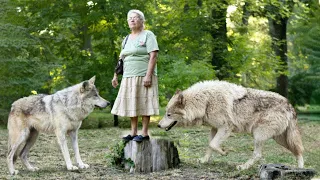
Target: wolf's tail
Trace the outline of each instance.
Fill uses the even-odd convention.
[[[293,114],[292,114],[293,116],[289,122],[287,129],[287,143],[290,149],[295,155],[300,154],[302,154],[304,150],[302,143],[301,134],[297,124],[297,116],[295,111],[292,106],[291,106]]]
[[[11,141],[11,128],[10,124],[12,120],[10,119],[12,119],[13,109],[12,107],[8,117],[8,123],[7,121],[8,125],[7,123],[8,135],[8,155],[10,153],[12,144],[11,143],[12,139]]]
[[[288,147],[287,147],[296,157],[298,161],[298,164],[299,168],[303,168],[304,164],[302,155],[304,150],[304,148],[302,142],[301,134],[297,124],[297,117],[296,113],[294,109],[290,104],[290,111],[288,112],[293,112],[288,125],[286,132],[286,140]]]
[[[9,155],[12,150],[12,146],[10,142],[10,138],[8,141],[8,154],[6,155]],[[13,162],[15,162],[18,156],[18,154],[21,152],[15,152],[13,158]]]
[[[297,125],[297,116],[295,111],[291,104],[287,104],[287,106],[282,106],[287,108],[286,109],[285,111],[287,116],[286,118],[288,123],[287,127],[283,133],[277,136],[273,137],[276,142],[281,145],[283,146],[292,152],[296,158],[298,162],[298,166],[299,168],[303,168],[304,164],[303,156],[302,155],[304,150],[302,142],[301,135],[299,129]]]
[[[14,137],[14,135],[12,131],[14,131],[11,129],[15,127],[11,127],[13,126],[9,124],[12,123],[14,114],[15,114],[13,107],[12,106],[8,119],[8,124],[7,128],[8,130],[8,157],[9,155],[12,151],[13,150],[12,147],[13,149],[12,145],[13,146],[12,142],[14,139],[13,135]],[[18,156],[19,152],[15,152],[13,156],[13,162],[15,162]]]

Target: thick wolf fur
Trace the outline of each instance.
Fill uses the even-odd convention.
[[[38,168],[30,164],[27,157],[30,149],[34,144],[38,136],[39,132],[50,133],[55,133],[68,170],[75,170],[79,168],[87,168],[90,166],[82,162],[79,152],[78,143],[78,131],[81,125],[83,119],[87,117],[93,110],[95,106],[103,108],[110,104],[108,101],[99,96],[98,92],[94,84],[95,80],[95,76],[88,80],[50,95],[34,95],[22,98],[14,102],[11,109],[8,120],[8,131],[9,135],[8,144],[8,151],[7,162],[10,174],[13,175],[18,173],[18,171],[14,169],[14,163],[18,155],[26,167],[26,168],[32,171],[38,170]],[[72,165],[67,144],[66,134],[70,135],[77,165],[78,167]]]
[[[256,161],[260,159],[262,155],[262,147],[265,141],[272,138],[279,144],[291,151],[298,161],[298,167],[303,168],[304,164],[303,155],[303,147],[300,133],[297,126],[297,120],[296,113],[294,109],[287,99],[276,93],[272,92],[242,87],[234,84],[222,81],[205,81],[197,83],[184,91],[177,91],[175,95],[170,100],[166,108],[166,113],[162,120],[158,124],[159,127],[168,130],[177,123],[188,125],[199,124],[203,124],[211,127],[211,132],[209,136],[209,147],[205,156],[201,158],[201,162],[209,162],[213,149],[223,155],[227,153],[220,148],[221,143],[227,139],[232,132],[244,132],[251,133],[254,138],[254,150],[252,158],[245,163],[237,167],[240,170],[246,169],[253,165]]]

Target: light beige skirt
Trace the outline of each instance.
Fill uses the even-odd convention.
[[[125,78],[122,79],[118,94],[112,109],[111,113],[116,115],[130,117],[142,116],[146,116],[159,115],[159,109],[158,86],[158,81],[157,76],[152,75],[152,87],[145,87],[143,84],[143,77],[141,76]]]

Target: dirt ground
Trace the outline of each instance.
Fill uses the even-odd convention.
[[[18,158],[15,168],[19,170],[19,174],[13,177],[9,175],[6,163],[7,143],[7,129],[0,129],[0,179],[131,179],[212,179],[258,179],[258,165],[245,171],[240,172],[235,169],[236,165],[246,161],[251,155],[253,148],[252,139],[248,135],[232,136],[226,144],[231,154],[225,157],[217,156],[218,158],[207,164],[201,164],[196,160],[205,153],[207,145],[208,128],[200,128],[187,129],[177,128],[175,131],[165,132],[156,128],[150,128],[151,135],[156,136],[162,136],[176,141],[177,143],[181,164],[179,168],[164,171],[145,174],[132,174],[112,165],[110,159],[106,156],[119,141],[122,135],[126,134],[127,129],[115,128],[110,128],[87,130],[80,130],[79,137],[79,141],[80,153],[83,161],[91,166],[89,169],[81,170],[73,172],[67,171],[63,158],[58,146],[54,135],[40,134],[38,140],[32,149],[29,155],[30,161],[36,165],[40,170],[36,172],[31,172],[26,169]],[[279,146],[276,148],[269,148],[268,154],[265,162],[273,161],[275,157],[280,155],[284,157],[281,161],[296,166],[296,163],[292,155]],[[68,141],[71,157],[74,163],[73,151]],[[317,164],[313,164],[309,162],[305,164],[312,167],[319,168]],[[306,128],[320,128],[319,123]],[[313,155],[318,156],[320,150],[317,150]],[[276,146],[272,143],[269,143],[265,146]],[[315,143],[310,142],[310,146]]]

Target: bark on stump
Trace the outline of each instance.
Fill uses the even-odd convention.
[[[260,166],[260,179],[264,180],[283,179],[295,179],[299,180],[304,179],[311,179],[316,173],[316,171],[312,169],[294,168],[280,164],[264,164]]]
[[[138,143],[134,141],[131,141],[127,143],[124,149],[124,157],[126,162],[130,161],[133,163],[130,168],[130,163],[125,163],[125,168],[130,170],[130,172],[137,172],[146,173],[158,171],[178,167],[180,161],[178,151],[173,142],[163,139],[152,139]]]

